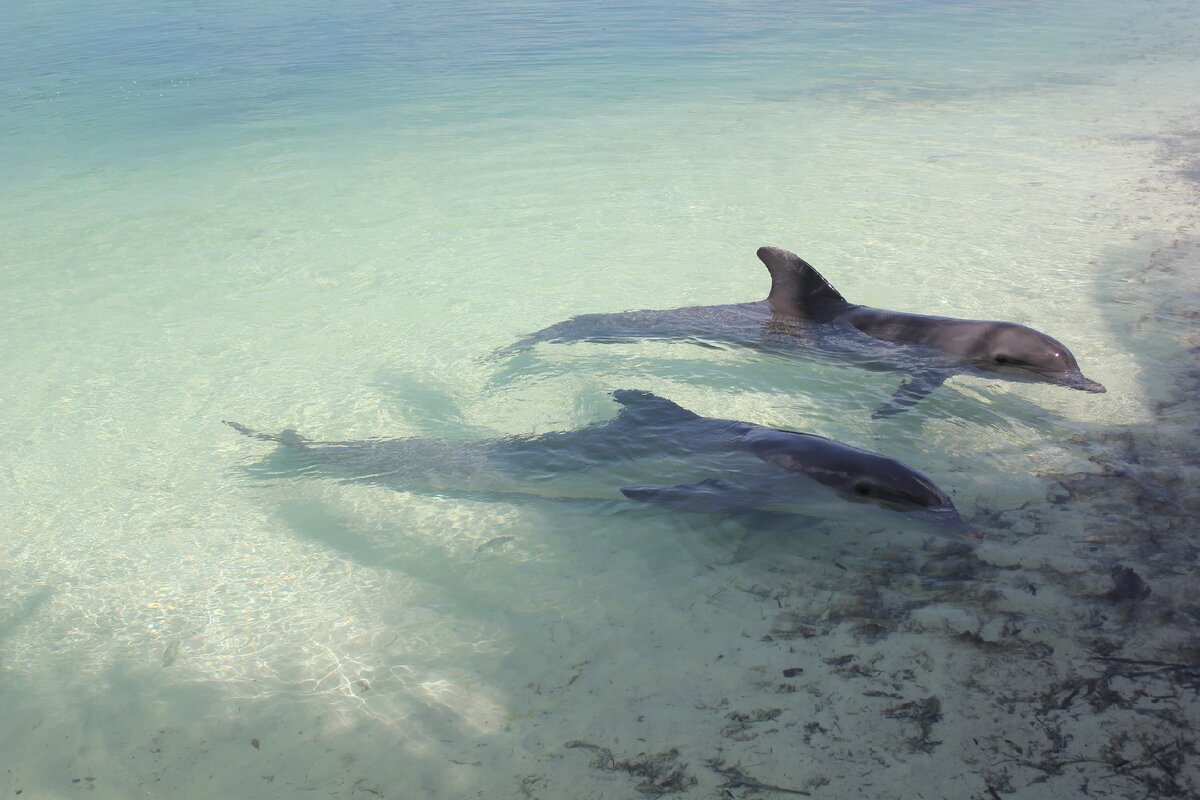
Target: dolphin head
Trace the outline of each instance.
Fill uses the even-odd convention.
[[[1106,389],[1103,385],[1084,376],[1073,354],[1064,344],[1044,333],[1017,323],[992,323],[986,336],[980,337],[971,354],[977,366],[984,370],[1001,372],[1013,377],[1024,377],[1035,381],[1052,383],[1092,393],[1104,393]]]
[[[854,502],[867,502],[895,511],[919,513],[953,536],[974,543],[981,540],[980,534],[961,518],[948,495],[928,478],[896,459],[813,435],[781,430],[755,429],[746,436],[749,449],[758,457],[787,471],[801,473]]]

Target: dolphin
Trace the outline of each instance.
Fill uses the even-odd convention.
[[[539,344],[584,341],[608,343],[649,339],[682,340],[710,347],[725,343],[759,350],[804,355],[837,363],[849,363],[871,370],[899,370],[909,375],[889,401],[873,412],[876,419],[908,410],[952,376],[964,373],[997,376],[1012,380],[1046,382],[1094,393],[1106,392],[1104,385],[1084,377],[1074,355],[1062,342],[1035,329],[1012,322],[960,319],[878,309],[849,303],[816,269],[793,253],[777,247],[761,247],[756,254],[770,272],[772,287],[766,300],[745,303],[577,316],[538,331],[493,354],[504,358]]]
[[[702,417],[648,391],[620,390],[611,394],[620,407],[614,419],[570,431],[492,439],[464,444],[418,437],[380,440],[312,441],[291,430],[277,434],[263,433],[234,422],[225,422],[242,434],[281,445],[262,470],[277,476],[321,475],[347,481],[380,484],[399,490],[488,499],[516,495],[557,499],[632,500],[679,512],[737,515],[743,512],[805,515],[816,507],[840,517],[846,501],[872,504],[932,523],[932,530],[973,543],[980,535],[960,517],[950,498],[928,478],[895,459],[812,434],[763,427],[746,422]]]

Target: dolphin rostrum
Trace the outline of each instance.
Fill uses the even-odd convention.
[[[711,346],[715,341],[762,350],[804,354],[875,370],[898,369],[910,375],[888,402],[875,411],[874,417],[890,416],[910,408],[952,376],[961,373],[996,375],[1015,380],[1046,382],[1094,393],[1103,393],[1106,387],[1083,376],[1074,355],[1064,344],[1046,334],[1018,323],[959,319],[877,309],[848,302],[816,269],[790,251],[764,246],[756,252],[771,274],[772,287],[766,300],[746,303],[577,316],[543,329],[496,353],[500,356],[512,355],[542,342],[627,342],[641,339],[680,340]]]
[[[745,422],[702,417],[648,391],[620,390],[612,394],[621,407],[614,419],[571,431],[484,440],[466,445],[425,438],[317,442],[290,431],[277,434],[261,433],[231,421],[226,423],[247,436],[276,443],[281,447],[267,462],[273,475],[325,475],[347,481],[377,483],[401,490],[493,499],[513,495],[566,499],[618,500],[621,496],[675,511],[724,514],[747,512],[803,514],[834,500],[840,516],[844,500],[870,503],[934,523],[934,530],[975,542],[979,535],[961,519],[949,497],[928,478],[895,459],[811,434],[767,428]]]

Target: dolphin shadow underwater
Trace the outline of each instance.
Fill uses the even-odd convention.
[[[1050,383],[1093,393],[1105,393],[1104,385],[1084,377],[1073,354],[1063,343],[1035,329],[1012,322],[959,319],[877,309],[849,303],[817,270],[793,253],[776,247],[762,247],[756,252],[771,274],[772,287],[766,300],[734,304],[580,315],[552,325],[492,354],[503,359],[544,343],[588,342],[621,343],[642,340],[680,340],[712,348],[724,344],[854,366],[875,371],[899,371],[909,375],[892,396],[872,414],[874,418],[888,417],[909,409],[957,373],[996,376],[1018,381]]]
[[[569,431],[458,443],[420,437],[353,441],[312,441],[291,430],[277,434],[263,433],[233,422],[225,422],[244,435],[280,445],[256,470],[271,477],[316,476],[382,485],[399,490],[493,500],[514,495],[547,499],[617,501],[622,497],[677,512],[736,515],[808,516],[814,509],[839,519],[847,509],[845,501],[872,504],[929,524],[932,531],[970,542],[979,542],[979,534],[962,519],[948,496],[928,478],[895,459],[811,434],[768,428],[741,421],[705,418],[646,391],[618,390],[612,396],[621,407],[614,419]]]

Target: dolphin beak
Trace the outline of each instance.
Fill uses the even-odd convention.
[[[952,509],[933,512],[932,517],[941,529],[954,538],[971,545],[980,544],[983,540],[982,534],[974,527],[965,521]]]
[[[1067,376],[1061,383],[1061,384],[1070,388],[1085,391],[1091,393],[1105,393],[1106,389],[1104,385],[1087,378],[1080,373],[1075,373]]]

